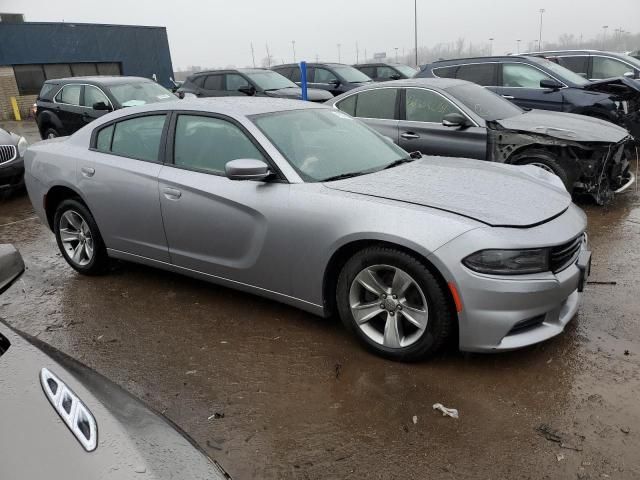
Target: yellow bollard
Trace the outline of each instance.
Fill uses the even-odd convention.
[[[21,121],[21,117],[19,109],[16,98],[14,97],[10,97],[10,99],[16,121]]]

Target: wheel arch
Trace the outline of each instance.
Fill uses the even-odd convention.
[[[51,230],[54,230],[53,222],[56,210],[59,204],[65,200],[72,198],[76,199],[82,203],[87,209],[90,209],[87,203],[79,193],[74,189],[65,185],[55,185],[48,190],[44,199],[44,206],[47,222]]]
[[[38,125],[39,131],[42,137],[48,128],[55,128],[62,136],[64,133],[64,129],[61,122],[57,116],[53,113],[45,110],[41,112],[38,116]]]
[[[322,290],[324,311],[326,316],[331,316],[337,312],[335,293],[337,285],[338,277],[343,267],[349,259],[359,251],[369,247],[377,246],[391,248],[401,251],[414,257],[428,269],[442,287],[452,312],[457,311],[453,297],[444,274],[430,261],[422,254],[415,249],[405,245],[388,240],[376,239],[359,239],[345,243],[335,250],[328,261],[323,278]],[[458,317],[456,313],[456,330],[457,328]]]

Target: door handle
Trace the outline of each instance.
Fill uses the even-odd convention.
[[[81,167],[81,172],[83,176],[88,177],[92,177],[95,173],[95,169],[91,167]]]
[[[163,190],[164,196],[168,199],[172,200],[176,200],[180,198],[182,194],[181,191],[173,188],[164,188]]]
[[[515,97],[510,95],[502,95],[502,97],[506,99],[511,100],[515,99]]]
[[[407,132],[400,135],[400,136],[405,139],[415,139],[420,138],[420,136],[412,132]]]

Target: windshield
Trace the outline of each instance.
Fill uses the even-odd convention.
[[[109,86],[109,90],[122,107],[126,107],[142,105],[149,103],[154,103],[170,101],[178,99],[171,92],[155,82],[150,82],[129,83]]]
[[[640,69],[640,60],[637,58],[633,56],[629,55],[620,55],[620,56],[623,61],[628,63],[632,65],[636,68]]]
[[[357,120],[336,109],[314,109],[286,111],[255,116],[251,119],[281,153],[304,180],[313,182],[322,181],[339,175],[368,173],[382,169],[401,159],[409,158],[407,153]]]
[[[405,65],[394,65],[395,70],[396,69],[409,78],[410,78],[414,77],[417,72],[417,70],[409,66]]]
[[[540,65],[546,68],[557,76],[558,76],[561,81],[563,80],[568,81],[576,85],[581,86],[587,85],[591,82],[580,75],[554,62],[544,59],[539,59]]]
[[[298,88],[296,84],[282,75],[272,71],[260,71],[262,72],[246,73],[244,74],[249,78],[262,90],[272,90],[286,88]]]
[[[464,84],[447,88],[445,90],[471,110],[486,121],[493,121],[507,118],[522,114],[523,110],[509,101],[481,86],[474,84]]]
[[[372,82],[371,78],[366,75],[360,71],[352,67],[348,66],[336,66],[332,69],[347,82],[353,83],[356,82]]]

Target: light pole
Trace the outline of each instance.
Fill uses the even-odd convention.
[[[606,34],[608,27],[609,29],[608,25],[605,25],[601,28],[603,28],[603,36],[602,47],[603,51],[605,49],[606,39]]]
[[[296,59],[295,42],[296,44],[295,40],[292,40],[291,43],[292,43],[293,57],[293,63],[296,63]]]
[[[544,7],[539,10],[540,16],[539,35],[538,44],[538,48],[541,52],[542,48],[542,32],[543,18],[543,14],[545,11]]]
[[[520,52],[520,45],[521,39],[518,39],[516,40],[517,44],[517,54],[521,53]]]
[[[490,48],[489,55],[492,56],[493,52],[493,43],[494,39],[492,36],[490,39],[489,37],[490,44]]]
[[[359,62],[359,49],[358,42],[356,42],[356,64],[360,63]]]
[[[415,66],[418,67],[418,47],[417,26],[417,0],[414,0],[414,37],[415,59]]]
[[[394,47],[395,51],[395,62],[398,63],[398,47]]]
[[[255,60],[255,56],[253,44],[251,41],[250,45],[251,49],[252,59],[253,66],[254,68],[256,67]]]
[[[337,44],[338,54],[338,63],[341,63],[341,44],[339,43]]]

